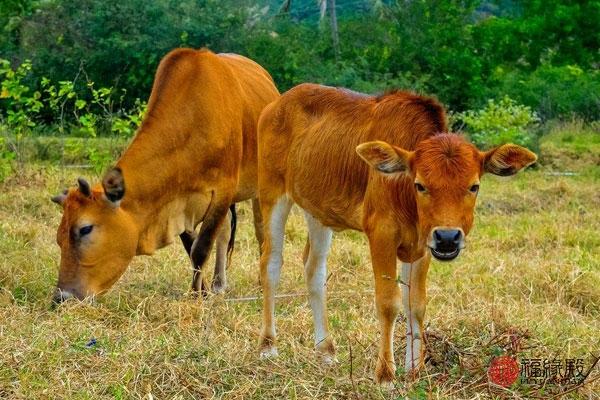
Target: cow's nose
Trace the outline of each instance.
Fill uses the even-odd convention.
[[[444,229],[438,228],[433,231],[433,237],[435,245],[435,249],[439,252],[448,253],[454,252],[461,248],[461,243],[463,239],[463,235],[462,230],[458,229]]]
[[[53,295],[52,304],[54,306],[58,305],[70,298],[72,298],[75,296],[69,291],[58,288],[56,288]]]

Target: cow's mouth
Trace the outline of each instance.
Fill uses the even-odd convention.
[[[430,247],[431,254],[438,260],[443,261],[450,261],[454,259],[458,256],[460,252],[460,248],[456,248],[455,250],[448,252],[444,252]]]

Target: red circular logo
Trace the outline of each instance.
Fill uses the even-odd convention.
[[[519,365],[516,359],[510,356],[500,356],[494,358],[491,362],[488,371],[488,377],[491,382],[500,386],[507,387],[511,386],[518,378],[520,370]]]

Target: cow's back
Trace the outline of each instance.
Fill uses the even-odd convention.
[[[326,225],[341,229],[348,228],[361,229],[362,205],[369,178],[369,168],[356,153],[356,146],[367,141],[380,140],[408,149],[413,149],[418,142],[436,133],[447,130],[443,108],[434,100],[405,92],[395,92],[376,97],[340,89],[311,84],[302,84],[283,94],[279,100],[267,107],[261,117],[259,137],[259,169],[266,168],[270,180],[278,172],[288,195],[303,208],[318,218]]]
[[[227,54],[215,54],[207,50],[177,49],[165,56],[159,65],[149,101],[147,114],[132,143],[119,161],[119,165],[131,175],[136,169],[136,163],[145,158],[165,158],[165,169],[155,172],[156,182],[164,182],[175,176],[175,184],[171,186],[174,196],[177,189],[184,193],[204,191],[214,182],[239,176],[239,188],[235,201],[253,197],[256,193],[256,126],[259,115],[264,106],[279,96],[271,78],[262,67],[245,57]]]
[[[278,98],[279,93],[274,84],[272,78],[265,69],[255,62],[245,57],[235,54],[224,53],[218,55],[231,69],[239,83],[240,95],[243,105],[242,125],[243,133],[243,157],[240,172],[240,185],[236,201],[251,197],[256,194],[257,176],[257,130],[258,120],[264,107]]]

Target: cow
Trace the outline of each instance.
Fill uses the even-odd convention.
[[[403,304],[407,322],[405,370],[412,375],[424,365],[423,322],[426,305],[426,279],[431,257],[444,261],[454,260],[465,246],[465,238],[473,225],[473,214],[481,176],[487,172],[501,176],[511,175],[536,161],[536,154],[515,144],[507,144],[482,152],[458,134],[448,133],[445,111],[436,100],[404,91],[392,91],[379,96],[371,96],[343,89],[303,83],[291,89],[265,108],[260,118],[258,135],[259,201],[263,217],[264,239],[260,270],[263,293],[263,318],[259,345],[261,357],[277,356],[274,314],[274,300],[283,261],[282,251],[286,218],[293,203],[303,210],[308,228],[308,245],[304,253],[304,272],[314,324],[314,342],[317,355],[326,363],[335,362],[335,348],[328,329],[326,305],[326,259],[334,231],[351,229],[364,232],[368,239],[375,283],[375,301],[381,336],[375,374],[375,381],[388,386],[393,381],[396,369],[393,353],[393,336],[395,321]],[[397,258],[401,263],[401,274],[397,279]]]
[[[233,239],[227,219],[231,205],[252,198],[257,239],[262,242],[260,215],[257,199],[257,123],[261,110],[280,95],[271,77],[260,65],[245,57],[233,54],[216,54],[206,49],[176,49],[167,54],[158,66],[146,114],[134,138],[114,167],[106,173],[101,183],[94,186],[80,178],[77,185],[52,199],[63,207],[63,215],[57,233],[57,242],[61,250],[59,277],[53,301],[59,303],[70,297],[82,299],[103,293],[116,282],[136,255],[148,255],[172,242],[179,235],[190,258],[194,270],[192,284],[193,292],[208,292],[202,276],[202,269],[218,235],[217,258],[212,288],[217,293],[225,288],[225,266],[227,249],[231,250]]]

